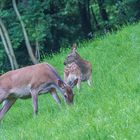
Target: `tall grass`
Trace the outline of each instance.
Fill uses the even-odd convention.
[[[89,42],[85,42],[79,45],[78,51],[82,57],[92,62],[93,68],[93,86],[89,87],[86,83],[82,83],[80,94],[75,87],[74,91],[76,95],[74,101],[74,105],[69,107],[63,103],[60,109],[49,94],[40,96],[39,99],[39,112],[38,116],[34,118],[32,115],[32,104],[31,100],[18,100],[16,103],[6,115],[0,126],[0,140],[70,140],[140,140],[140,23],[136,25],[129,26],[114,34],[109,34],[101,39],[101,38]],[[44,58],[44,61],[46,61],[53,65],[61,76],[63,77],[63,68],[64,70],[63,62],[69,50],[65,51],[63,50],[61,54],[56,55],[51,59]]]

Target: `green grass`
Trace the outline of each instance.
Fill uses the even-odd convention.
[[[82,57],[92,62],[93,68],[93,86],[89,87],[86,83],[82,83],[82,88],[79,94],[76,87],[74,88],[75,96],[75,104],[70,107],[62,104],[62,108],[59,108],[49,94],[40,96],[39,99],[39,114],[35,119],[32,115],[33,110],[31,100],[18,100],[16,103],[6,115],[0,126],[0,140],[139,140],[140,138],[140,22],[138,24],[126,27],[120,31],[92,41],[82,43],[78,49],[78,51]],[[64,70],[63,61],[70,50],[65,50],[60,54],[56,55],[51,59],[48,60],[49,63],[53,65],[61,76],[63,76],[63,68]],[[47,58],[43,60],[47,61]]]

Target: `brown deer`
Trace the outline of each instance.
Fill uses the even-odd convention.
[[[0,110],[0,120],[2,119],[5,114],[16,101],[19,98],[23,99],[32,98],[33,104],[33,108],[35,116],[36,115],[38,111],[38,95],[48,93],[46,92],[50,92],[50,93],[56,102],[60,105],[60,99],[56,91],[59,91],[62,95],[64,99],[65,102],[69,104],[73,102],[73,99],[74,95],[72,89],[73,86],[76,85],[78,80],[77,79],[70,85],[64,82],[63,81],[52,66],[47,63],[41,63],[35,65],[29,66],[15,70],[10,71],[0,76],[0,105],[3,101],[5,102],[4,105]]]
[[[75,45],[74,43],[71,51],[66,58],[64,62],[65,67],[64,74],[64,78],[65,80],[63,81],[70,83],[72,82],[72,79],[71,78],[68,77],[71,77],[71,71],[73,71],[72,74],[76,76],[75,77],[75,78],[72,78],[75,79],[76,79],[76,77],[77,77],[79,81],[77,86],[80,90],[80,85],[81,81],[87,81],[89,86],[91,86],[92,82],[92,67],[91,63],[87,61],[82,58],[81,57],[77,52],[76,48],[77,48],[76,44]],[[75,74],[74,72],[75,70]]]
[[[79,91],[80,89],[81,81],[82,77],[82,74],[79,66],[74,62],[73,62],[69,64],[67,64],[64,68],[64,81],[70,85],[72,81],[76,80],[77,78],[78,80],[77,87]]]

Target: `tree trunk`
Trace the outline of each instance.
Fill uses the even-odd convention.
[[[23,0],[24,7],[27,7],[28,5],[28,0]]]
[[[79,0],[78,2],[80,15],[81,19],[81,21],[82,29],[86,38],[89,38],[92,33],[91,20],[89,8],[89,0],[84,1],[86,0],[81,1]]]
[[[107,22],[109,21],[108,15],[106,11],[105,5],[104,4],[104,0],[97,0],[99,8],[100,14],[101,15],[103,22],[104,20],[105,25],[104,29],[106,33],[108,30],[110,30],[110,28]]]
[[[37,64],[38,62],[34,55],[29,41],[27,33],[25,29],[25,26],[22,20],[19,12],[17,8],[15,0],[12,0],[13,6],[19,20],[22,27],[22,29],[24,36],[27,49],[27,50],[32,62],[34,63],[32,64]]]
[[[91,9],[93,20],[94,21],[96,30],[99,30],[100,28],[100,27],[96,18],[93,8],[91,6]]]
[[[120,21],[119,22],[120,26],[121,25],[125,23],[126,25],[127,21],[124,5],[123,7],[122,2],[121,0],[115,0],[116,7],[118,11],[118,16]]]
[[[8,34],[8,32],[4,24],[0,18],[0,25],[3,32],[4,37],[5,35],[5,40],[7,44],[8,49],[10,53],[14,64],[14,68],[17,69],[19,67],[15,56],[13,48],[11,43],[10,38]]]
[[[108,17],[104,4],[104,0],[97,0],[99,8],[100,14],[103,20],[104,21],[108,21]]]
[[[35,44],[36,48],[35,52],[36,50],[35,55],[39,62],[40,60],[40,56],[39,43],[37,39],[36,38]]]
[[[60,51],[60,47],[59,36],[60,36],[59,32],[56,27],[51,27],[52,41],[51,43],[52,47],[52,52],[56,52]]]
[[[6,53],[9,59],[12,71],[13,69],[14,71],[14,63],[12,59],[12,57],[9,51],[5,38],[1,28],[0,26],[0,34],[4,47]]]

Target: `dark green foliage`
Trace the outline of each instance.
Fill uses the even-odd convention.
[[[60,48],[64,46],[67,46],[72,43],[78,40],[85,39],[89,39],[94,37],[99,34],[103,34],[109,31],[116,30],[124,24],[131,23],[138,21],[140,17],[140,12],[139,8],[140,2],[139,0],[113,0],[115,1],[107,0],[42,0],[17,0],[17,5],[23,21],[25,25],[31,45],[35,53],[36,40],[39,44],[40,49],[43,54],[48,54],[52,53],[59,52]],[[12,1],[8,0],[0,0],[0,18],[4,21],[5,25],[8,30],[16,56],[18,60],[19,65],[27,65],[30,61],[27,55],[24,39],[21,26],[19,21],[13,9]],[[6,57],[4,57],[3,53],[4,51],[2,42],[0,42],[0,56],[1,66],[5,61]],[[27,57],[25,62],[21,59]]]

